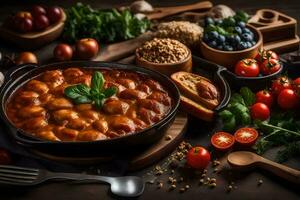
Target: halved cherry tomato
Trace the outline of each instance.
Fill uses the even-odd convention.
[[[237,76],[248,77],[257,77],[259,74],[259,67],[256,61],[257,60],[251,59],[243,59],[236,64],[235,69],[235,74],[239,75]]]
[[[260,69],[262,73],[262,74],[267,75],[273,74],[281,69],[281,65],[278,60],[269,58],[267,59],[265,59],[260,65]]]
[[[11,160],[12,162],[10,154],[4,149],[0,149],[0,164],[2,165],[6,165],[11,164]]]
[[[263,103],[267,105],[269,107],[271,107],[273,103],[273,97],[271,92],[267,90],[262,90],[256,93],[256,103]]]
[[[235,142],[234,136],[226,132],[216,132],[211,138],[211,144],[217,149],[223,151],[227,150],[233,146]]]
[[[251,114],[251,118],[253,119],[266,120],[268,119],[270,115],[270,111],[267,105],[263,103],[255,103],[255,104],[251,106],[250,110]]]
[[[291,80],[286,76],[282,76],[278,78],[274,81],[273,81],[272,85],[272,89],[271,89],[273,93],[273,94],[277,95],[284,89],[292,89],[292,87]]]
[[[241,145],[249,147],[255,144],[255,143],[257,139],[259,134],[258,133],[255,129],[251,128],[241,128],[237,130],[234,135],[235,139],[235,141]]]
[[[296,108],[299,102],[299,100],[298,96],[297,96],[295,91],[291,89],[283,89],[278,96],[277,101],[279,106],[283,109],[291,109]]]
[[[191,148],[187,154],[187,164],[193,168],[198,169],[205,169],[208,165],[210,161],[210,154],[205,148],[198,146]]]

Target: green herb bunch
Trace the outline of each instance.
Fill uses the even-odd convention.
[[[97,109],[100,109],[104,103],[106,99],[112,96],[117,93],[117,88],[113,87],[108,88],[104,90],[104,86],[105,80],[101,72],[96,71],[93,75],[92,78],[91,83],[91,87],[88,86],[84,84],[78,84],[70,86],[66,88],[65,87],[64,93],[67,97],[71,99],[75,104],[94,103]]]
[[[235,130],[239,125],[247,125],[251,124],[251,120],[249,107],[255,102],[255,95],[250,89],[246,87],[242,87],[239,93],[235,93],[233,94],[227,107],[222,111],[218,113],[223,122],[223,130],[226,131],[231,132]]]
[[[121,40],[125,40],[129,39],[134,38],[143,33],[150,27],[150,21],[147,19],[139,19],[132,14],[129,10],[120,11],[120,12],[115,9],[101,10],[92,9],[89,5],[85,5],[81,3],[77,3],[76,5],[66,9],[67,18],[64,29],[63,34],[63,39],[69,42],[74,42],[79,39],[84,38],[93,38],[99,41],[108,42],[112,42]]]

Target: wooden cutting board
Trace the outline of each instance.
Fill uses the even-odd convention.
[[[150,165],[156,162],[171,153],[179,144],[182,140],[187,127],[188,119],[186,113],[177,113],[174,121],[171,125],[169,129],[165,132],[163,137],[156,143],[133,155],[125,155],[121,157],[127,157],[129,161],[128,171],[132,171],[140,169]],[[91,165],[98,164],[102,162],[106,162],[114,159],[111,157],[87,157],[89,156],[81,157],[63,157],[52,155],[42,152],[34,150],[31,150],[32,153],[42,158],[58,162],[77,165]]]

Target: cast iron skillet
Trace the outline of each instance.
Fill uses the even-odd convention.
[[[8,128],[8,132],[19,144],[40,151],[55,155],[64,156],[100,155],[103,156],[109,155],[120,152],[126,152],[131,149],[136,151],[140,147],[151,144],[160,139],[165,131],[167,130],[175,118],[176,113],[179,105],[179,92],[175,84],[167,77],[158,72],[143,68],[134,66],[115,63],[98,62],[90,61],[74,61],[70,62],[66,62],[56,63],[40,66],[29,64],[13,67],[5,73],[5,81],[1,88],[0,95],[1,101],[0,114]],[[171,110],[164,119],[150,127],[134,134],[112,139],[106,140],[87,142],[56,142],[40,140],[31,136],[22,130],[15,128],[13,124],[9,121],[6,115],[5,110],[6,103],[11,94],[23,84],[41,73],[48,70],[69,68],[67,67],[78,67],[94,69],[105,68],[110,68],[134,71],[138,73],[145,74],[158,81],[169,91],[174,103]],[[226,106],[230,98],[230,88],[228,84],[221,74],[223,67],[206,65],[198,68],[199,63],[201,66],[203,60],[197,57],[193,57],[195,72],[211,79],[217,86],[221,93],[221,101],[219,105],[215,110],[219,110]]]
[[[129,149],[135,149],[139,147],[151,144],[160,139],[173,121],[175,117],[180,101],[179,92],[175,84],[167,77],[157,72],[151,70],[129,65],[123,65],[123,64],[99,62],[87,61],[73,61],[71,62],[63,62],[40,66],[29,64],[21,65],[9,70],[5,74],[6,79],[1,89],[0,95],[1,99],[1,104],[0,113],[2,118],[6,124],[9,132],[17,142],[24,146],[40,151],[49,153],[55,155],[71,155],[75,156],[88,154],[91,155],[95,154],[100,155],[112,154],[113,153]],[[159,81],[169,92],[171,97],[172,97],[173,103],[171,110],[162,120],[150,127],[134,134],[128,135],[122,137],[105,140],[86,142],[57,142],[41,140],[33,137],[21,130],[16,128],[8,119],[5,112],[6,103],[8,99],[16,89],[29,80],[42,73],[48,70],[69,68],[67,67],[77,67],[89,69],[118,69],[132,71],[149,76],[155,80]]]

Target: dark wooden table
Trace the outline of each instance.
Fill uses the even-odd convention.
[[[147,185],[144,194],[138,199],[244,199],[300,199],[300,190],[296,185],[290,184],[264,171],[260,171],[240,173],[233,173],[226,171],[219,174],[214,174],[209,166],[209,171],[210,177],[216,177],[218,183],[215,189],[197,186],[199,178],[190,178],[189,183],[192,187],[188,191],[182,194],[177,191],[168,192],[166,186],[162,189],[158,190],[155,185]],[[108,187],[100,184],[74,184],[60,182],[62,183],[49,183],[29,189],[23,188],[1,188],[0,199],[6,200],[11,199],[34,200],[47,200],[60,199],[65,200],[69,199],[76,200],[81,200],[112,199],[112,196],[108,195]],[[227,4],[234,9],[242,9],[250,13],[254,13],[256,9],[265,8],[271,8],[282,12],[295,18],[300,21],[300,4],[299,0],[290,0],[286,1],[270,0],[253,1],[237,0],[226,1],[224,0],[215,0],[213,4]],[[189,141],[193,144],[197,144],[205,146],[209,146],[210,134],[217,128],[212,124],[201,122],[195,119],[191,119],[189,125],[185,139]],[[4,4],[2,3],[0,9],[0,20],[12,11],[27,7],[30,3],[50,4],[54,5],[57,4],[66,7],[74,3],[71,1],[26,1],[21,1],[9,0]],[[86,2],[98,8],[105,8],[127,3],[132,1],[125,0],[123,1],[112,0],[108,1],[97,1],[87,0]],[[36,51],[35,52],[42,62],[48,62],[47,58],[51,57],[54,44],[50,44]],[[154,0],[150,2],[157,6],[181,5],[194,2],[190,0],[182,1],[165,0],[163,1]],[[0,43],[0,51],[5,52],[18,52],[19,50],[2,43]],[[235,181],[236,189],[229,193],[226,193],[226,188],[231,179]],[[292,159],[286,164],[300,169],[300,159]],[[129,174],[143,175],[154,167],[152,166],[146,169]],[[166,182],[169,175],[168,173],[158,179]],[[262,179],[264,182],[261,186],[257,186],[258,179]],[[273,153],[269,152],[266,157],[273,158]]]

